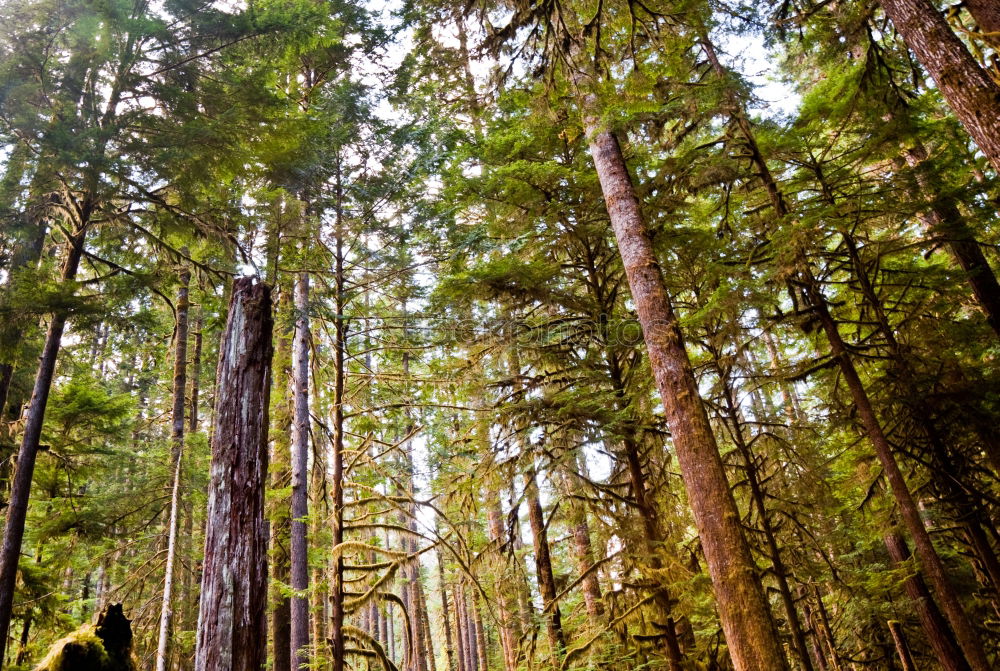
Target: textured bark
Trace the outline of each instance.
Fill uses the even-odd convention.
[[[617,139],[611,131],[600,128],[596,117],[588,116],[584,122],[592,153],[642,329],[654,377],[661,396],[683,480],[705,554],[728,647],[737,671],[788,671],[783,649],[740,523],[740,518],[699,392],[658,261]]]
[[[545,608],[548,612],[546,619],[547,634],[551,648],[551,654],[556,666],[566,650],[566,641],[561,620],[561,611],[555,600],[557,595],[545,522],[539,496],[534,466],[529,465],[524,477],[525,483],[525,496],[532,535],[538,586]]]
[[[935,603],[920,573],[916,573],[907,577],[904,583],[904,589],[917,616],[926,637],[941,667],[946,671],[969,671],[969,666],[955,641],[947,623]],[[909,560],[911,555],[905,539],[900,533],[894,532],[885,535],[884,540],[892,565],[897,568]]]
[[[267,465],[267,439],[272,347],[271,343],[272,327],[270,288],[253,278],[245,277],[234,281],[220,354],[216,382],[215,431],[213,436],[203,575],[195,660],[195,671],[260,671],[266,660],[267,564],[267,530],[264,517],[264,494]]]
[[[290,540],[291,586],[298,594],[291,597],[290,610],[290,642],[292,653],[292,669],[299,669],[308,664],[308,648],[310,640],[308,599],[306,595],[309,585],[307,524],[308,506],[308,459],[310,422],[308,392],[309,370],[309,278],[307,273],[301,272],[296,279],[294,289],[294,306],[295,320],[292,353],[292,392],[294,407],[291,435],[291,536]]]
[[[977,63],[964,44],[952,31],[945,18],[930,0],[881,0],[881,5],[908,46],[936,83],[942,95],[994,168],[1000,171],[1000,88]]]
[[[176,571],[175,566],[178,547],[178,535],[180,519],[182,476],[182,462],[185,422],[185,394],[186,390],[189,295],[190,271],[185,268],[179,274],[180,283],[176,303],[176,322],[174,336],[175,343],[173,368],[172,415],[170,446],[170,470],[172,474],[171,498],[167,530],[167,551],[162,595],[158,642],[155,663],[156,671],[167,671],[170,663],[174,611],[173,604],[173,590]]]
[[[0,554],[0,659],[5,659],[17,575],[31,486],[47,404],[67,315],[65,311],[58,311],[51,316],[28,409],[21,443],[13,476]],[[84,247],[86,228],[82,228],[69,238],[67,245],[67,253],[62,269],[62,282],[70,282],[75,278]],[[90,207],[85,201],[84,220],[88,220]]]

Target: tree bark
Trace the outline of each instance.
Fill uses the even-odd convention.
[[[945,18],[930,0],[881,0],[881,5],[908,46],[936,83],[942,95],[994,168],[1000,172],[1000,88],[979,65],[959,38],[952,31]]]
[[[652,243],[617,137],[610,130],[602,129],[591,110],[583,122],[642,329],[654,377],[661,396],[679,465],[707,562],[720,618],[736,671],[788,671],[785,656],[740,522],[740,518],[704,407]]]
[[[346,280],[344,264],[344,235],[341,209],[342,192],[339,156],[336,173],[337,191],[336,237],[335,250],[335,297],[336,319],[334,326],[334,366],[333,433],[331,487],[333,530],[333,547],[344,541],[343,491],[344,465],[344,403],[346,368],[347,327],[344,317],[346,298]],[[334,561],[331,585],[330,642],[333,658],[332,671],[344,671],[344,644],[343,629],[344,617],[343,558],[341,554]]]
[[[899,621],[889,620],[887,624],[893,639],[902,667],[902,671],[916,671],[916,667],[903,631]]]
[[[17,573],[32,481],[47,404],[63,333],[68,316],[66,310],[57,310],[51,317],[28,409],[24,430],[13,477],[0,554],[0,660],[5,659]],[[80,227],[67,239],[67,254],[62,269],[61,278],[64,283],[72,282],[76,276],[85,243],[86,227]],[[83,220],[89,220],[90,201],[84,201]]]
[[[308,503],[308,459],[310,422],[308,392],[309,372],[309,275],[300,271],[294,285],[294,308],[295,320],[292,350],[292,392],[294,407],[291,435],[291,537],[290,541],[291,585],[296,594],[291,597],[290,610],[290,640],[293,669],[300,669],[308,664],[308,647],[310,642],[308,589],[309,579],[307,527]]]
[[[178,545],[181,499],[182,462],[185,422],[185,394],[186,390],[189,295],[190,271],[185,267],[179,274],[180,283],[176,304],[175,347],[173,369],[172,414],[170,462],[172,476],[171,499],[167,532],[167,551],[159,627],[159,635],[155,663],[156,671],[167,671],[170,664],[173,615],[173,588],[176,571],[175,566]]]
[[[260,671],[266,660],[267,566],[267,530],[264,517],[264,495],[267,467],[267,440],[273,328],[269,287],[253,278],[245,277],[234,281],[217,371],[215,413],[203,573],[195,661],[195,671]]]
[[[939,611],[923,578],[919,572],[908,576],[904,582],[904,589],[920,623],[926,637],[941,667],[946,671],[970,671],[970,667],[954,639],[947,622]],[[898,568],[912,557],[904,537],[898,531],[884,535],[884,541],[893,567]]]
[[[566,650],[566,638],[562,627],[560,606],[555,602],[557,595],[545,522],[539,498],[535,468],[529,463],[524,477],[525,495],[533,541],[538,586],[543,602],[543,608],[549,612],[546,618],[547,631],[554,666],[558,667],[559,662]]]

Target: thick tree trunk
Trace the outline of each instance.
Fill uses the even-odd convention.
[[[489,671],[487,641],[486,635],[480,607],[479,595],[474,586],[470,588],[471,594],[470,604],[471,616],[475,626],[476,644],[478,653],[477,660],[480,671]]]
[[[310,422],[308,392],[309,372],[309,278],[307,273],[301,272],[296,279],[294,289],[294,306],[295,320],[292,353],[292,392],[294,407],[291,436],[291,537],[290,541],[291,587],[298,593],[291,598],[290,613],[290,642],[292,653],[292,669],[300,669],[308,664],[308,647],[310,642],[308,589],[309,579],[307,528],[308,502],[308,459]]]
[[[589,113],[584,123],[596,167],[642,329],[654,377],[661,396],[681,472],[704,551],[727,643],[736,671],[788,671],[785,656],[740,522],[740,518],[704,407],[651,240],[617,138],[611,131],[600,128],[597,118]]]
[[[47,404],[67,315],[65,311],[60,310],[51,317],[28,409],[24,430],[15,468],[0,552],[0,660],[5,659],[17,575],[31,486]],[[62,281],[68,283],[75,278],[83,252],[86,228],[81,228],[67,240],[67,254],[62,269]],[[90,205],[84,203],[85,220],[89,218]]]
[[[554,666],[558,666],[558,662],[566,651],[566,641],[562,626],[560,607],[555,601],[557,595],[545,522],[539,496],[534,466],[529,464],[524,477],[525,495],[533,541],[538,586],[543,602],[543,608],[549,612],[546,618],[547,631]]]
[[[171,498],[167,532],[167,551],[159,627],[159,635],[155,663],[156,671],[167,671],[170,663],[173,616],[173,588],[176,571],[175,567],[177,551],[181,501],[182,462],[185,422],[185,394],[186,390],[189,295],[190,271],[185,268],[179,274],[180,283],[176,304],[175,346],[173,372],[171,440],[170,460],[172,477]]]
[[[906,43],[936,83],[942,95],[994,168],[1000,171],[1000,88],[979,65],[959,38],[952,31],[945,18],[930,0],[880,0],[883,8]]]
[[[195,671],[260,671],[266,661],[267,565],[267,529],[264,517],[264,494],[267,469],[267,440],[272,348],[271,289],[254,278],[246,277],[234,281],[217,371],[215,413],[203,573],[195,661]]]
[[[907,577],[904,583],[904,589],[914,609],[926,637],[941,667],[946,671],[969,671],[970,667],[954,639],[946,621],[938,609],[920,573],[916,573]],[[900,533],[892,532],[883,537],[893,567],[899,567],[910,559],[911,554],[904,537]]]

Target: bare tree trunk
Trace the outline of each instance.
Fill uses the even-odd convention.
[[[267,465],[267,440],[273,328],[269,286],[246,276],[234,282],[220,355],[216,382],[215,431],[212,440],[212,460],[195,665],[195,671],[259,671],[266,661],[267,563],[267,529],[264,518],[264,494]]]
[[[156,671],[167,671],[170,663],[173,616],[173,590],[180,518],[184,434],[185,424],[185,394],[186,390],[189,295],[190,271],[185,267],[179,274],[180,283],[176,304],[175,349],[174,353],[171,443],[170,460],[172,476],[171,499],[167,532],[167,551],[159,627],[159,635],[155,663]]]
[[[720,617],[732,660],[737,671],[788,671],[783,648],[767,602],[740,521],[740,517],[698,388],[647,227],[617,137],[609,130],[602,128],[594,110],[594,102],[589,95],[584,123],[591,152],[639,318],[655,380],[661,396],[679,465],[707,562]]]
[[[892,636],[902,667],[903,671],[917,671],[916,666],[912,657],[905,635],[899,622],[894,620],[889,620],[887,625]]]
[[[969,671],[970,667],[954,639],[946,621],[940,612],[920,574],[916,573],[907,577],[904,583],[904,589],[917,615],[924,633],[944,671]],[[905,539],[900,533],[892,532],[883,537],[893,567],[898,567],[908,561],[911,555]]]
[[[310,640],[309,619],[309,602],[305,593],[309,587],[308,544],[306,520],[308,513],[308,461],[310,421],[308,393],[309,385],[309,275],[300,271],[294,285],[294,306],[295,320],[292,353],[292,390],[294,409],[291,435],[292,447],[291,470],[291,587],[297,593],[291,597],[290,614],[290,642],[292,653],[292,669],[300,669],[308,664],[308,648]]]
[[[880,0],[881,5],[908,46],[936,83],[942,95],[994,168],[1000,171],[1000,88],[979,65],[962,42],[954,33],[935,5],[929,0]]]
[[[525,494],[533,540],[538,587],[542,597],[544,608],[548,613],[546,620],[547,632],[551,649],[553,664],[556,668],[566,649],[566,641],[561,622],[561,612],[559,606],[555,601],[557,595],[545,522],[540,502],[534,465],[529,463],[524,478]]]
[[[66,311],[58,310],[51,317],[28,409],[24,430],[15,468],[0,552],[0,660],[5,659],[17,575],[32,480],[43,424],[45,412],[67,315]],[[86,231],[85,227],[76,231],[67,241],[67,253],[61,275],[63,283],[68,283],[75,278],[83,252]],[[84,221],[88,220],[91,206],[85,202]]]

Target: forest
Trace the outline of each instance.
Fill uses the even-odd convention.
[[[0,0],[0,668],[15,671],[985,671],[1000,668],[1000,1],[975,0]]]

